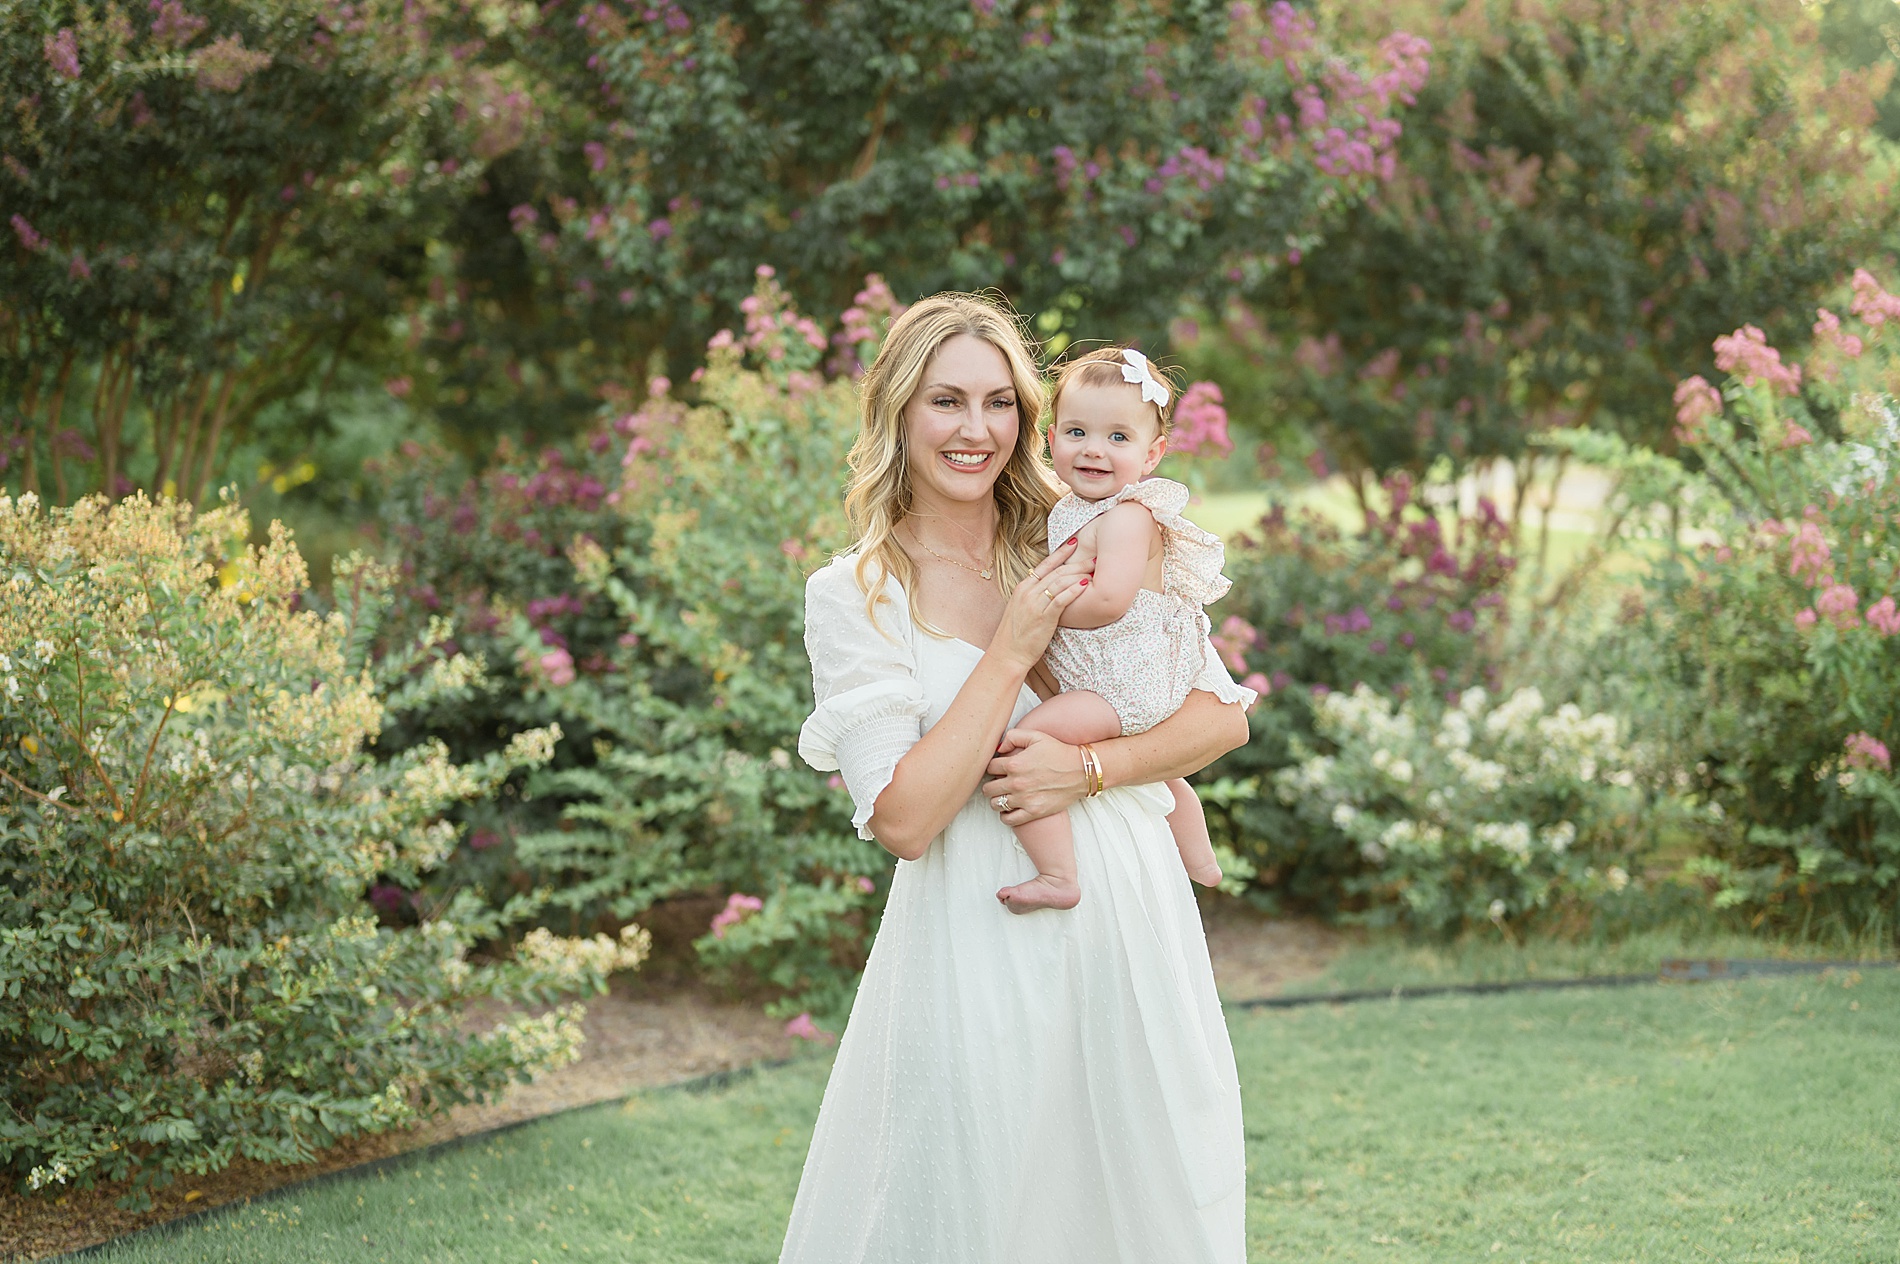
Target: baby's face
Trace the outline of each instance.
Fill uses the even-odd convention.
[[[1077,495],[1088,500],[1103,500],[1151,473],[1167,447],[1153,406],[1144,401],[1138,388],[1120,384],[1097,386],[1074,384],[1063,390],[1055,406],[1049,437],[1052,464],[1057,477]]]

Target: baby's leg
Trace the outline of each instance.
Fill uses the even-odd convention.
[[[1183,779],[1176,778],[1166,783],[1177,804],[1168,819],[1181,858],[1190,878],[1204,886],[1217,886],[1223,877],[1214,853],[1202,806],[1192,787]]]
[[[1037,878],[999,890],[996,897],[1013,912],[1023,913],[1042,908],[1072,909],[1081,899],[1075,863],[1072,832],[1066,811],[1016,827],[1016,835],[1038,870]],[[1088,691],[1065,692],[1035,707],[1017,727],[1041,732],[1068,743],[1103,741],[1121,734],[1121,722],[1111,706],[1099,695]]]

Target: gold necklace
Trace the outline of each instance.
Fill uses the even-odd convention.
[[[986,581],[992,579],[994,574],[994,562],[987,568],[979,569],[940,553],[923,541],[913,525],[912,530],[913,540],[924,550],[940,560],[975,574]]]

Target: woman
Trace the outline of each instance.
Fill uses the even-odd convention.
[[[801,734],[800,753],[819,770],[840,769],[856,806],[854,825],[899,858],[889,901],[831,1076],[780,1259],[797,1264],[1228,1262],[1243,1260],[1244,1168],[1237,1077],[1194,900],[1164,818],[1173,802],[1158,782],[1197,770],[1247,739],[1238,690],[1212,653],[1202,685],[1174,717],[1143,734],[1096,747],[1107,791],[1089,797],[1078,748],[1009,727],[1038,701],[1028,684],[1062,611],[1089,583],[1064,548],[1041,558],[1053,482],[1039,459],[1040,381],[1028,345],[1007,313],[975,296],[943,295],[916,305],[897,321],[862,384],[862,418],[846,504],[859,544],[808,581],[806,634],[818,705]],[[1086,897],[1074,911],[1011,915],[993,892],[1034,872],[1009,826],[1070,810]]]

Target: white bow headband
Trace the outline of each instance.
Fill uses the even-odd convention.
[[[1122,378],[1126,383],[1139,385],[1143,401],[1155,404],[1159,408],[1165,408],[1169,394],[1168,390],[1154,375],[1145,356],[1138,351],[1131,349],[1122,349],[1121,354],[1124,363],[1121,369]]]

